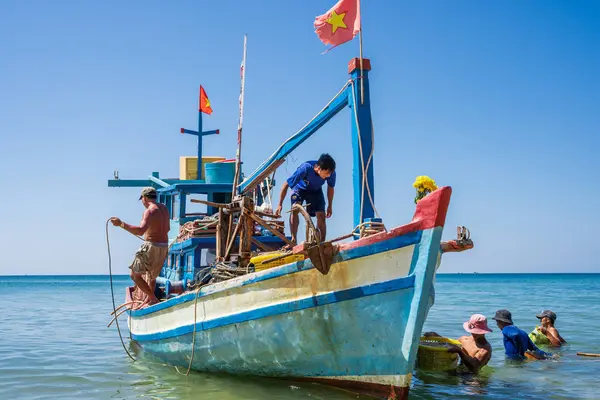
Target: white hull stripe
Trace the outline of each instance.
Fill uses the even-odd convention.
[[[242,286],[198,298],[197,305],[193,301],[177,304],[172,307],[139,317],[135,316],[131,317],[131,332],[135,335],[145,335],[169,331],[184,326],[193,326],[194,322],[209,322],[217,319],[232,318],[236,315],[248,313],[254,310],[280,306],[284,307],[291,302],[311,300],[316,297],[339,293],[350,289],[388,282],[408,276],[415,246],[407,246],[402,248],[366,257],[333,264],[328,275],[323,275],[315,269],[307,270],[256,283],[251,286]],[[194,320],[194,305],[196,309],[196,317]]]

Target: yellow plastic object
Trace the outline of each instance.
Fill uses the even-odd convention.
[[[446,370],[452,370],[458,368],[459,357],[457,354],[448,352],[449,347],[452,345],[461,346],[460,341],[442,337],[421,337],[417,357],[417,367],[424,370],[435,370],[439,371]]]
[[[197,157],[181,156],[180,159],[180,180],[198,180],[196,179],[205,180],[205,165],[213,162],[225,160],[225,157],[202,157],[202,167],[201,176],[202,177],[198,178],[197,164]]]
[[[250,259],[250,264],[254,265],[254,271],[260,271],[278,266],[285,265],[293,262],[300,261],[304,260],[304,255],[300,254],[290,254],[285,257],[280,257],[285,255],[285,252],[269,252],[267,253],[263,253]]]

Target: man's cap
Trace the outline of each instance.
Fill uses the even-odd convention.
[[[557,317],[555,313],[553,311],[549,310],[545,310],[540,314],[536,315],[537,318],[540,319],[547,317],[553,321],[553,322],[555,321]]]
[[[156,198],[157,197],[157,193],[155,188],[151,187],[146,187],[142,189],[139,199],[140,201],[142,198],[143,197],[152,197]]]
[[[497,311],[496,312],[495,316],[491,319],[498,321],[504,322],[512,325],[513,324],[511,312],[505,309],[502,309]]]

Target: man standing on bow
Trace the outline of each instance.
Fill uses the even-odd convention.
[[[131,278],[137,286],[133,296],[134,300],[141,298],[142,304],[137,309],[160,302],[154,293],[156,279],[160,273],[168,252],[168,233],[170,229],[170,218],[168,208],[163,204],[157,203],[157,191],[151,187],[143,188],[139,199],[146,209],[144,212],[140,226],[135,226],[125,223],[115,216],[110,219],[113,225],[118,226],[135,235],[144,235],[145,241],[137,252],[131,265]],[[135,293],[139,290],[144,294]]]

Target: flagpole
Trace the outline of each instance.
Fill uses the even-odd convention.
[[[362,32],[362,15],[361,4],[360,0],[357,0],[358,4],[358,8],[361,21],[360,20],[359,40],[359,44],[360,66],[360,75],[361,75],[360,79],[361,101],[361,106],[363,103],[364,96],[363,73],[363,55]]]
[[[243,122],[244,99],[245,77],[246,68],[247,40],[247,34],[244,37],[244,46],[243,59],[241,69],[241,84],[239,102],[239,109],[238,138],[236,157],[235,176],[232,189],[232,201],[235,196],[235,194],[238,183],[240,173],[241,159],[242,130]]]

